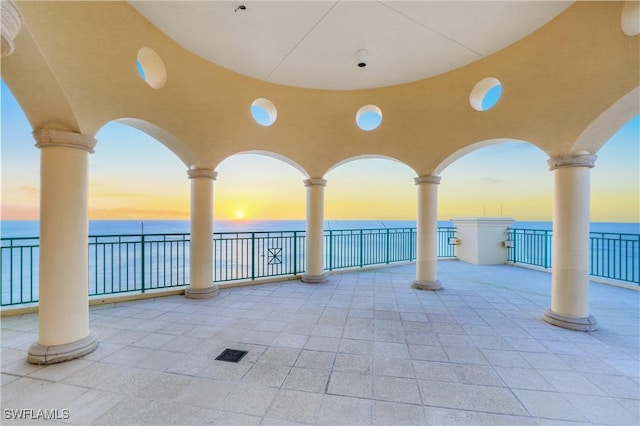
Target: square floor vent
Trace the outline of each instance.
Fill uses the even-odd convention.
[[[237,363],[249,352],[245,351],[230,349],[226,348],[218,357],[214,358],[217,360],[230,362]]]

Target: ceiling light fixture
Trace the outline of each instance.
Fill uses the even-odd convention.
[[[357,66],[361,68],[363,68],[367,66],[366,57],[367,59],[367,52],[365,49],[361,49],[357,51],[357,58],[358,58],[357,62]]]

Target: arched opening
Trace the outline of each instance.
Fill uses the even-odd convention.
[[[496,139],[473,144],[453,154],[438,167],[437,171],[442,177],[439,192],[439,218],[464,217],[510,217],[520,221],[551,221],[552,197],[551,174],[548,170],[547,163],[548,155],[533,144],[511,139]]]
[[[216,221],[216,230],[284,230],[304,230],[305,206],[304,169],[292,161],[273,153],[252,151],[233,155],[222,161],[216,168],[218,175],[215,185],[214,217]]]
[[[640,233],[640,169],[640,115],[636,115],[617,131],[598,152],[598,158],[591,172],[591,221],[596,222],[623,222],[620,226],[619,232],[625,232]],[[610,231],[611,225],[607,225]]]
[[[189,183],[186,175],[184,163],[170,150],[152,136],[134,127],[114,121],[104,125],[96,135],[98,142],[95,153],[90,156],[89,216],[91,223],[92,233],[116,233],[141,232],[143,225],[145,233],[189,232],[188,222],[189,216]],[[115,232],[114,224],[108,222],[118,220],[117,226],[121,229]]]
[[[406,261],[415,259],[415,232],[417,212],[417,197],[414,183],[415,171],[406,165],[390,157],[370,155],[349,158],[337,164],[325,175],[327,182],[325,202],[325,269],[332,270],[350,267],[362,267],[366,265]]]
[[[368,227],[415,226],[417,202],[413,180],[416,174],[410,167],[392,158],[377,156],[353,157],[335,165],[325,176],[327,182],[325,209],[325,219],[329,228],[338,226],[355,228]]]
[[[98,141],[95,153],[89,156],[90,168],[89,213],[91,234],[107,232],[120,233],[128,230],[110,225],[104,221],[118,220],[117,226],[125,226],[123,219],[131,221],[129,232],[140,232],[142,220],[184,220],[189,218],[189,192],[184,163],[162,144],[144,132],[116,122],[109,122],[95,136]],[[2,81],[2,201],[3,235],[14,235],[11,229],[6,228],[7,220],[13,220],[12,226],[19,235],[38,235],[40,181],[39,176],[40,152],[34,145],[31,128],[25,115],[6,84]],[[148,221],[145,233],[153,230],[152,224]],[[188,223],[184,222],[181,231],[188,232]],[[172,230],[158,228],[157,232],[168,232]],[[134,121],[118,120],[127,123]]]
[[[39,181],[39,151],[34,145],[34,140],[31,134],[31,126],[25,114],[5,82],[1,80],[1,106],[2,116],[1,137],[2,141],[1,148],[2,167],[0,168],[2,201],[1,208],[1,234],[6,237],[29,236],[38,235],[40,179]]]
[[[100,129],[95,137],[99,141],[95,153],[88,158],[90,171],[88,196],[89,206],[89,295],[95,295],[183,286],[190,283],[190,186],[184,162],[156,136],[165,137],[169,134],[150,123],[135,119],[123,119],[109,122]]]

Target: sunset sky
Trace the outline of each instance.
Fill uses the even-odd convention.
[[[189,219],[189,184],[185,167],[179,159],[153,138],[124,125],[110,122],[95,136],[98,141],[95,153],[90,156],[90,187],[89,210],[91,219]],[[457,216],[507,216],[523,221],[549,221],[552,213],[552,176],[546,164],[547,155],[533,145],[516,141],[481,149],[465,156],[444,170],[439,191],[439,218],[445,220]],[[218,177],[214,187],[214,217],[219,220],[242,219],[305,219],[305,198],[304,177],[299,171],[279,160],[260,155],[237,155],[224,160],[217,169]],[[408,166],[389,160],[368,159],[350,162],[330,171],[325,177],[328,181],[325,196],[325,218],[330,220],[347,219],[415,219],[417,209],[414,173]],[[592,197],[591,220],[601,222],[640,222],[640,116],[636,116],[603,147],[591,175]],[[2,82],[1,138],[1,212],[3,220],[38,219],[39,189],[39,150],[35,147],[28,122],[6,85]]]

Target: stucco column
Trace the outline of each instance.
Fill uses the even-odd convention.
[[[0,26],[1,38],[1,58],[9,55],[14,51],[15,47],[14,40],[17,36],[22,26],[22,17],[19,11],[12,1],[6,0],[2,0],[0,3],[0,16],[1,22]]]
[[[97,336],[89,330],[88,285],[88,157],[96,143],[94,138],[73,132],[44,129],[33,132],[37,147],[41,149],[40,186],[40,242],[39,265],[39,333],[38,342],[31,345],[28,351],[28,362],[35,364],[51,364],[77,358],[93,351],[98,345]]]
[[[437,278],[437,189],[441,179],[441,176],[421,176],[414,179],[417,188],[418,196],[417,239],[416,243],[417,249],[416,272],[416,278],[413,282],[412,287],[417,289],[426,290],[438,290],[442,288],[441,283]]]
[[[304,283],[319,283],[326,282],[327,278],[324,272],[324,189],[326,185],[326,180],[322,179],[305,179],[304,184],[307,189],[306,200],[306,271],[301,278]]]
[[[190,228],[190,285],[185,291],[185,297],[199,299],[210,298],[218,294],[218,286],[213,283],[213,183],[218,174],[213,169],[200,169],[194,168],[187,171],[188,176],[191,181]]]
[[[550,158],[548,163],[553,174],[553,218],[551,307],[544,314],[544,321],[563,328],[584,331],[596,330],[596,321],[589,313],[589,236],[590,214],[590,168],[594,167],[596,156],[587,154]]]

